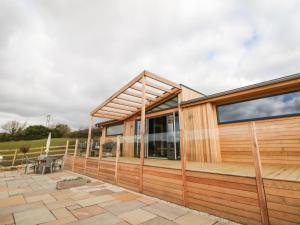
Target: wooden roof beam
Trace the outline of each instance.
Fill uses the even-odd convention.
[[[120,104],[111,102],[109,103],[104,107],[109,107],[111,108],[123,110],[133,112],[137,111],[137,108],[128,106],[125,104]]]
[[[146,86],[149,86],[158,90],[160,90],[165,92],[169,92],[173,89],[169,89],[165,87],[154,83],[149,81],[146,81]]]
[[[138,98],[142,98],[142,94],[140,93],[136,93],[129,90],[127,90],[124,92],[122,93],[128,95],[133,96]],[[155,99],[156,98],[150,97],[146,95],[145,97],[147,100],[154,101]]]
[[[160,76],[154,74],[148,71],[145,71],[145,76],[150,78],[152,79],[168,85],[176,88],[181,89],[180,85],[178,85],[178,84],[168,80]]]
[[[116,99],[112,100],[112,103],[118,104],[129,107],[134,108],[137,110],[141,107],[141,106],[134,103],[132,103],[122,99]]]
[[[118,96],[117,99],[120,99],[130,102],[140,105],[141,105],[141,99],[138,100],[126,97],[127,96]]]
[[[123,118],[121,117],[116,116],[108,115],[101,113],[94,113],[93,116],[95,117],[104,118],[118,120],[123,120]]]
[[[100,110],[96,113],[110,116],[120,117],[120,118],[128,116],[129,115],[126,115],[119,113],[106,111],[102,109]]]
[[[146,88],[146,94],[151,94],[149,95],[157,96],[157,97],[161,95],[162,94],[154,91],[148,90]],[[134,85],[129,88],[142,92],[142,88],[139,87],[135,85]]]
[[[103,111],[114,112],[119,113],[125,115],[131,115],[132,113],[131,111],[121,110],[122,109],[111,108],[107,106],[104,107],[100,110]]]

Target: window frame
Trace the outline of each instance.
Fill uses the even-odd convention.
[[[251,98],[239,101],[232,102],[223,104],[216,105],[217,121],[218,124],[224,124],[235,123],[244,122],[255,121],[272,119],[289,117],[298,116],[300,116],[300,112],[298,113],[289,114],[273,116],[263,117],[259,117],[255,118],[245,119],[230,121],[221,122],[220,120],[219,107],[229,105],[245,102],[250,101],[257,100],[265,98],[271,97],[288,94],[294,93],[300,91],[300,89],[292,91],[290,91],[276,94],[268,95],[260,97],[255,98]]]

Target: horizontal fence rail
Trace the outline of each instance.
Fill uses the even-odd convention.
[[[20,166],[26,164],[25,155],[25,154],[21,152],[19,148],[15,149],[0,150],[0,169],[7,169]],[[48,154],[48,156],[63,156],[67,154],[74,154],[75,148],[75,144],[69,144],[68,140],[65,145],[54,146],[50,146]],[[28,152],[26,153],[27,159],[32,160],[38,159],[37,158],[41,155],[47,154],[45,153],[46,147],[43,146],[39,147],[30,148]]]

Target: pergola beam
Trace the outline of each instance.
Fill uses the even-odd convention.
[[[131,104],[131,103],[124,100],[119,99],[116,99],[112,100],[112,103],[118,104],[129,107],[133,108],[137,109],[136,110],[140,108],[140,106],[138,106],[135,104]]]
[[[112,108],[119,109],[132,112],[136,112],[137,110],[137,108],[132,107],[124,105],[111,102],[112,103],[108,103],[107,106],[108,107]]]
[[[129,90],[126,90],[124,93],[124,94],[139,98],[140,100],[142,98],[142,94],[140,93],[136,93]],[[155,98],[147,96],[145,96],[146,99],[152,101],[156,100],[155,99]]]
[[[126,101],[130,103],[134,103],[135,104],[139,107],[141,107],[142,102],[140,101],[135,100],[126,98],[127,97],[122,96],[118,96],[117,99],[120,99]]]
[[[112,112],[119,113],[125,115],[131,115],[132,113],[133,112],[119,109],[112,108],[108,106],[103,107],[100,111]]]
[[[157,81],[158,81],[165,84],[179,89],[181,88],[180,85],[177,84],[162,77],[156,75],[148,71],[145,71],[145,76]]]
[[[160,93],[146,89],[145,91],[147,95],[148,94],[149,94],[157,97],[161,95],[161,93]],[[142,92],[142,88],[139,87],[135,85],[131,86],[131,88],[132,89]]]
[[[146,81],[146,85],[156,89],[159,90],[166,92],[170,92],[171,89],[169,89],[158,84],[156,84],[150,81]]]

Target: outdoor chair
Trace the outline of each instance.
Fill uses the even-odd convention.
[[[63,168],[64,159],[63,156],[58,156],[55,160],[53,164],[53,171],[55,171],[57,169],[62,170]]]
[[[42,161],[40,165],[42,169],[42,174],[44,174],[47,168],[48,170],[49,168],[50,173],[54,172],[53,171],[54,164],[56,159],[52,157],[48,157],[50,156],[46,157],[44,161],[43,162]]]
[[[38,164],[36,160],[33,160],[29,159],[27,155],[25,153],[25,164],[26,162],[25,167],[25,174],[27,174],[29,169],[33,169],[34,171],[34,173],[36,173],[38,166]]]

